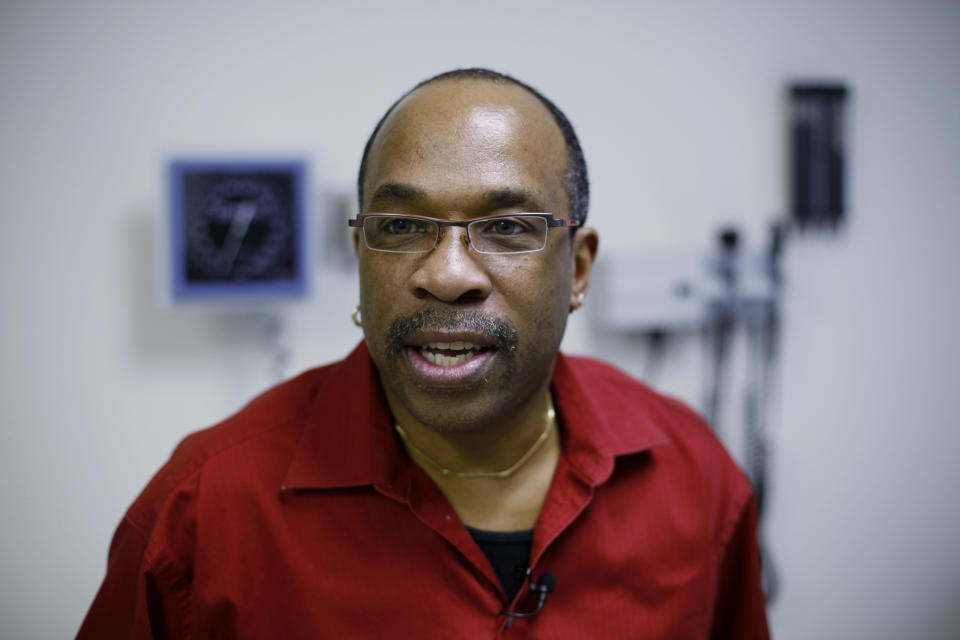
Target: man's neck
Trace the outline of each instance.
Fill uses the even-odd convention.
[[[547,493],[561,451],[559,430],[549,422],[548,410],[552,408],[546,387],[536,392],[520,411],[510,419],[469,431],[439,431],[408,417],[404,420],[397,414],[408,415],[404,410],[394,410],[394,414],[405,433],[405,447],[412,460],[427,473],[446,496],[464,523],[475,528],[497,531],[510,531],[533,527]],[[500,478],[493,475],[515,466],[513,470]]]
[[[412,458],[422,466],[432,466],[450,475],[495,473],[510,469],[541,442],[542,435],[552,428],[553,408],[547,384],[536,390],[523,405],[506,415],[499,416],[495,423],[474,426],[462,425],[455,427],[428,425],[414,418],[401,402],[388,391],[386,395],[395,420],[401,428],[405,446]]]

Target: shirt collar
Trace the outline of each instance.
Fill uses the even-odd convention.
[[[360,486],[385,482],[390,478],[401,455],[401,450],[393,434],[393,424],[377,374],[365,343],[361,342],[346,359],[328,367],[312,401],[304,429],[282,484],[282,489],[323,488]]]
[[[558,357],[552,380],[555,401],[563,420],[565,439],[563,445],[564,453],[573,465],[593,487],[603,483],[612,474],[615,458],[638,453],[669,443],[669,439],[658,423],[659,412],[653,400],[654,394],[647,388],[613,367],[589,358],[569,357],[561,353]]]
[[[335,488],[388,483],[406,463],[406,456],[394,433],[393,424],[375,367],[362,341],[346,359],[329,367],[313,398],[304,429],[283,482],[282,489]],[[567,357],[559,353],[552,381],[555,398],[564,429],[564,451],[571,463],[591,485],[597,486],[610,477],[615,457],[640,452],[669,441],[651,414],[637,409],[636,382],[606,365],[589,359]]]

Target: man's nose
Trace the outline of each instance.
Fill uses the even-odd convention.
[[[480,300],[486,298],[491,292],[492,282],[477,254],[470,250],[466,228],[448,227],[441,230],[441,234],[436,247],[423,258],[409,281],[414,294],[420,297],[432,297],[444,302]]]

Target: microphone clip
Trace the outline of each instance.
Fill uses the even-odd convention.
[[[528,618],[536,616],[542,609],[549,594],[555,590],[557,582],[557,577],[553,574],[548,572],[542,573],[537,583],[531,580],[532,570],[527,568],[527,576],[529,581],[529,591],[539,594],[538,603],[534,610],[527,612],[513,612],[504,610],[501,613],[509,617],[506,627],[509,628],[515,618]]]

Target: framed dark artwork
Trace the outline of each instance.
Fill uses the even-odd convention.
[[[296,160],[178,160],[171,161],[169,170],[172,291],[174,301],[250,300],[301,297],[307,293],[306,228],[306,163]]]

